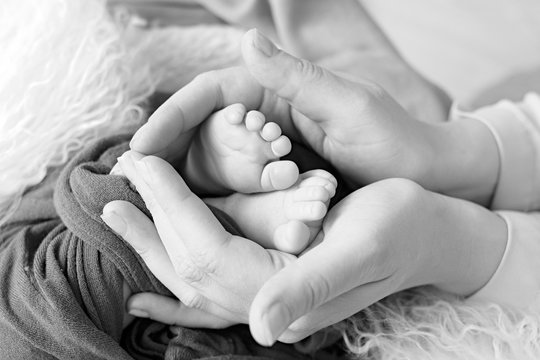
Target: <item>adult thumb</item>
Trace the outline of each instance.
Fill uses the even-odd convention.
[[[342,113],[351,115],[351,102],[358,96],[362,96],[362,89],[352,83],[309,61],[297,58],[279,49],[267,38],[256,29],[251,29],[244,36],[242,40],[242,54],[248,70],[255,79],[264,87],[274,92],[289,103],[297,110],[313,120],[322,120],[334,118]]]

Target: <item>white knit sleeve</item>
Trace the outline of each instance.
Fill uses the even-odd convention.
[[[497,185],[492,199],[491,208],[495,210],[514,210],[525,211],[540,210],[540,95],[531,93],[526,96],[522,102],[516,103],[505,100],[491,106],[485,107],[473,112],[459,114],[482,121],[491,131],[498,145],[500,162],[499,172]]]
[[[485,300],[520,308],[540,310],[540,289],[540,213],[525,213],[509,211],[499,211],[498,214],[506,221],[508,229],[508,242],[502,259],[496,271],[486,285],[470,297],[469,300]]]

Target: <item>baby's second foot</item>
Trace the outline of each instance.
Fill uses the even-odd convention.
[[[202,124],[190,147],[184,170],[182,174],[193,190],[214,195],[236,192],[248,193],[265,192],[285,189],[293,185],[298,178],[298,167],[291,161],[280,161],[279,158],[288,154],[291,150],[291,142],[287,137],[281,134],[281,128],[275,123],[267,123],[263,114],[257,111],[251,111],[246,114],[246,108],[240,104],[235,104],[215,113]]]
[[[300,175],[295,185],[285,190],[256,194],[246,194],[236,193],[226,197],[204,199],[207,204],[214,206],[228,214],[235,221],[246,237],[258,243],[266,248],[273,248],[293,254],[297,254],[304,250],[314,239],[321,229],[323,219],[326,214],[330,199],[335,195],[337,180],[329,173],[323,170],[312,170]]]

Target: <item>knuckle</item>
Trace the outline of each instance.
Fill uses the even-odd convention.
[[[205,277],[205,273],[198,268],[192,261],[183,258],[178,261],[174,261],[173,265],[176,274],[185,281],[190,284],[201,283]]]
[[[215,274],[217,271],[217,264],[216,257],[212,253],[200,251],[200,252],[193,253],[190,255],[190,259],[194,266],[196,266],[199,270],[201,272],[205,274]]]
[[[197,292],[193,291],[182,296],[181,301],[185,306],[192,309],[203,310],[206,308],[206,302],[207,304],[206,298]]]
[[[306,303],[306,308],[304,312],[305,313],[317,307],[321,304],[326,302],[330,297],[331,291],[331,287],[329,282],[324,276],[314,273],[309,276],[307,280],[304,284],[304,288]]]
[[[305,78],[309,79],[311,81],[317,81],[322,78],[324,74],[324,70],[320,67],[307,60],[303,59],[296,59],[296,68],[299,73]]]

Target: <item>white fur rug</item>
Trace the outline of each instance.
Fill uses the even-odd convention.
[[[137,21],[126,15],[120,15],[113,21],[107,13],[104,0],[2,0],[0,4],[0,43],[2,47],[0,85],[0,219],[7,217],[25,189],[40,182],[49,168],[64,164],[72,154],[90,140],[99,136],[133,129],[145,120],[144,101],[157,88],[171,91],[189,82],[198,72],[239,63],[238,41],[242,31],[225,26],[155,29],[147,30],[137,27]],[[466,304],[455,298],[424,289],[397,294],[373,306],[344,324],[344,330],[352,357],[367,359],[540,359],[540,318],[537,314],[513,312],[489,304]]]

